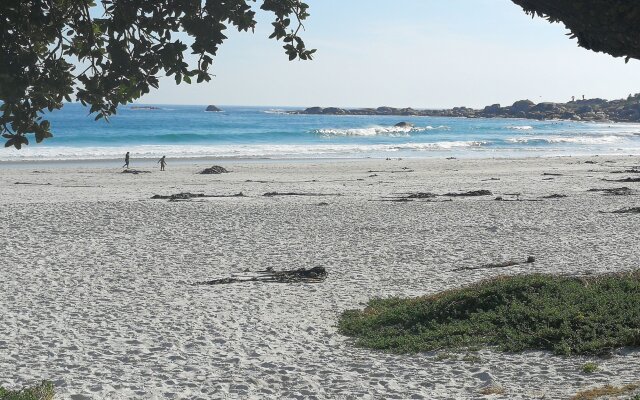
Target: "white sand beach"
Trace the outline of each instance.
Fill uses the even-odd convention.
[[[586,274],[633,270],[640,266],[639,214],[613,214],[607,212],[640,205],[640,182],[610,182],[640,174],[620,173],[640,163],[639,157],[598,157],[581,158],[376,160],[224,162],[229,174],[200,175],[196,172],[219,162],[168,163],[167,170],[135,175],[121,173],[119,161],[113,167],[27,164],[0,170],[0,386],[16,388],[46,380],[54,381],[58,399],[459,399],[488,398],[518,399],[565,398],[590,387],[640,382],[640,352],[624,349],[607,358],[560,357],[544,352],[508,354],[490,350],[397,355],[353,347],[352,340],[337,333],[337,319],[343,310],[363,307],[370,298],[429,294],[505,274],[539,273]],[[309,268],[323,266],[330,272],[325,282],[313,284],[242,283],[211,286],[190,285],[248,270]],[[487,196],[388,201],[415,192],[449,193],[483,189],[493,192]],[[525,258],[533,255],[537,262],[508,268],[454,271],[461,267]],[[246,197],[206,198],[175,202],[150,199],[154,195],[168,195],[183,192],[228,196],[242,192]],[[631,195],[609,195],[588,189],[631,188]],[[505,393],[485,396],[479,392],[489,386],[501,386]],[[585,375],[581,365],[594,359],[601,368]],[[264,197],[264,193],[273,192],[317,195]],[[557,193],[568,197],[542,199]]]

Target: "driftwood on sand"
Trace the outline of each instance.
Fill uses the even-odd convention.
[[[625,208],[613,211],[609,212],[611,213],[620,214],[640,214],[640,207],[628,207],[630,208]]]
[[[436,194],[428,192],[416,192],[418,193],[413,193],[408,195],[406,198],[409,199],[418,199],[433,198],[437,196]]]
[[[621,171],[611,171],[612,174],[632,173],[640,173],[640,168],[636,167],[633,167],[633,169],[629,169]]]
[[[320,196],[318,197],[327,196],[340,196],[340,194],[329,194],[313,193],[291,192],[277,192],[273,191],[275,192],[268,192],[262,195],[265,197],[289,196]]]
[[[407,167],[404,167],[400,170],[368,170],[367,173],[404,173],[415,172],[415,171]]]
[[[186,192],[185,193],[181,193],[170,195],[155,195],[150,198],[153,199],[166,199],[172,201],[189,200],[193,198],[214,198],[237,197],[245,197],[245,195],[241,192],[231,195],[207,195],[198,193],[197,194]]]
[[[640,178],[634,177],[626,177],[628,178],[618,179],[613,179],[615,180],[609,179],[602,179],[603,181],[614,182],[640,182]]]
[[[486,264],[479,266],[461,267],[453,270],[455,271],[476,270],[480,269],[503,268],[520,265],[526,264],[530,264],[536,262],[535,257],[529,256],[525,261],[511,260],[503,262],[497,263],[492,263]]]
[[[140,170],[130,169],[126,169],[122,171],[122,173],[131,174],[137,175],[138,174],[145,173],[149,173],[152,171]]]
[[[492,192],[488,190],[473,190],[475,191],[471,191],[459,193],[447,193],[442,196],[453,197],[468,197],[485,196],[492,195]]]
[[[315,267],[308,269],[301,268],[294,270],[275,271],[269,268],[265,270],[259,271],[253,273],[235,274],[230,277],[195,283],[192,285],[214,285],[235,283],[248,282],[283,283],[319,283],[325,280],[328,274],[324,267]]]
[[[199,174],[217,174],[228,173],[230,172],[223,167],[219,166],[213,166],[209,168],[207,168],[199,172]]]
[[[587,191],[592,192],[601,192],[607,195],[619,195],[617,196],[626,195],[630,195],[634,193],[634,190],[633,190],[628,187],[621,187],[619,188],[601,188],[603,189],[596,188],[590,189]]]
[[[448,193],[440,195],[434,193],[428,192],[405,193],[400,196],[384,197],[380,200],[376,200],[378,201],[405,202],[409,202],[415,200],[420,200],[433,201],[429,199],[433,199],[439,197],[473,197],[491,195],[492,193],[487,190],[475,190],[473,191],[457,193]],[[443,201],[451,201],[450,199]]]

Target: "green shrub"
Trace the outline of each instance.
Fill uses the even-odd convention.
[[[54,385],[50,382],[43,381],[42,383],[36,386],[16,391],[7,390],[0,386],[0,400],[52,400],[54,397]]]
[[[618,347],[640,345],[640,272],[631,273],[583,278],[536,275],[497,278],[474,285],[429,296],[406,299],[395,298],[371,300],[364,310],[351,310],[343,313],[339,322],[340,333],[356,338],[356,345],[402,353],[490,345],[504,351],[549,350],[561,355],[580,354],[604,354]]]
[[[584,373],[588,373],[588,374],[596,372],[599,368],[597,364],[592,362],[587,362],[582,366],[582,370]]]

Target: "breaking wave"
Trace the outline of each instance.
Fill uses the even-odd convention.
[[[289,113],[288,111],[280,109],[271,109],[267,110],[262,110],[262,113],[267,114],[273,114],[284,115],[288,115]]]
[[[394,126],[390,127],[378,126],[372,126],[374,127],[362,128],[338,129],[318,129],[312,132],[324,136],[380,136],[384,135],[389,136],[406,136],[412,133],[422,132],[434,130],[448,130],[449,128],[445,126],[439,126],[435,127],[431,126],[421,127],[398,127]]]
[[[514,125],[513,126],[509,126],[505,127],[508,129],[515,130],[532,130],[533,128],[533,126],[525,125],[520,126]]]

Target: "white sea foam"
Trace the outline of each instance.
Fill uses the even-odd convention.
[[[607,136],[585,136],[563,137],[556,136],[542,137],[524,137],[508,138],[504,140],[509,143],[520,144],[532,144],[537,143],[558,144],[567,143],[572,144],[591,145],[610,144],[619,142],[625,140],[625,136],[613,135],[609,135]]]
[[[399,150],[413,150],[417,151],[422,150],[445,150],[457,148],[477,148],[492,144],[488,141],[441,141],[443,142],[423,143],[411,143],[396,145],[393,147]]]
[[[268,110],[263,110],[262,113],[269,114],[275,114],[286,115],[290,114],[285,110],[279,109],[270,109]]]
[[[511,126],[507,126],[507,129],[516,130],[532,130],[533,128],[533,126],[524,125],[520,126],[516,126],[515,125]]]
[[[371,126],[373,127],[361,128],[339,129],[319,129],[314,131],[314,133],[326,136],[376,136],[380,135],[395,136],[406,136],[412,132],[421,132],[433,130],[448,130],[449,128],[445,126],[439,126],[435,127],[431,126],[421,127],[413,127],[409,126],[405,127],[398,127],[394,126],[390,127],[380,126]]]

